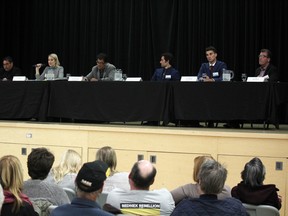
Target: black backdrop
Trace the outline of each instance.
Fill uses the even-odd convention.
[[[19,0],[2,0],[0,9],[1,33],[0,58],[10,54],[14,59],[15,64],[20,67],[29,78],[33,78],[33,71],[31,65],[40,62],[47,63],[47,55],[52,52],[57,53],[66,73],[74,75],[86,75],[95,63],[97,53],[104,52],[108,54],[111,62],[130,76],[140,76],[145,80],[149,80],[155,68],[159,66],[160,53],[169,51],[175,55],[175,65],[182,75],[196,75],[202,62],[205,61],[205,46],[214,45],[218,50],[218,59],[225,61],[230,69],[234,70],[238,75],[245,72],[252,76],[258,64],[258,56],[260,48],[268,48],[273,52],[272,62],[280,69],[282,81],[288,81],[288,74],[284,66],[287,57],[288,43],[288,20],[287,16],[288,0],[33,0],[27,1]]]

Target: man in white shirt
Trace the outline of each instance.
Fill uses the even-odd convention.
[[[128,214],[141,215],[170,215],[175,207],[175,203],[171,194],[167,189],[153,190],[148,190],[153,183],[156,175],[156,169],[148,160],[142,160],[135,163],[129,175],[129,182],[131,189],[130,191],[126,191],[122,189],[117,188],[111,191],[108,195],[106,203],[104,206],[104,210],[116,213]]]

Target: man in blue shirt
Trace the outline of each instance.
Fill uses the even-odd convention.
[[[85,163],[80,170],[75,180],[75,182],[77,189],[77,197],[72,200],[71,204],[68,204],[57,207],[56,209],[52,211],[51,216],[77,216],[81,215],[90,216],[109,216],[113,215],[101,209],[99,205],[96,203],[96,199],[98,198],[101,193],[103,188],[104,182],[109,174],[109,169],[107,164],[101,161],[97,160],[92,162]]]
[[[160,60],[161,68],[157,68],[154,73],[151,79],[153,81],[179,81],[180,79],[180,73],[173,67],[172,66],[173,55],[170,53],[163,53]]]

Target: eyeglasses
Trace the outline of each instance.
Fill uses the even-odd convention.
[[[106,62],[102,61],[96,61],[97,64],[104,64]]]
[[[265,55],[260,55],[257,57],[262,58],[267,58],[269,56]]]

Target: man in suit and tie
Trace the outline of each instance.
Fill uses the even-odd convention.
[[[198,80],[201,81],[207,82],[222,81],[222,75],[223,69],[227,69],[227,65],[224,62],[217,60],[217,51],[215,47],[211,46],[210,46],[206,48],[206,57],[208,61],[207,63],[203,63],[200,68],[198,75]]]

